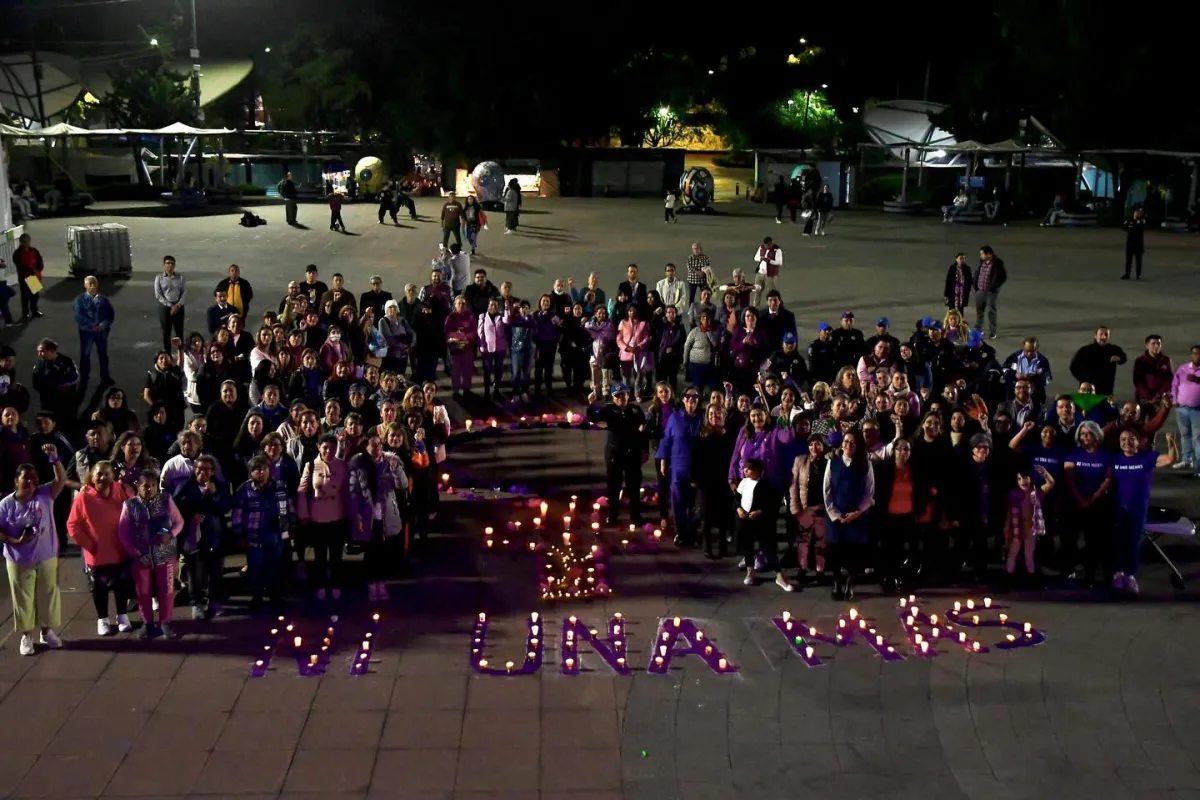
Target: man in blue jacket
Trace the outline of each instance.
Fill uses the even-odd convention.
[[[655,456],[659,460],[662,474],[670,476],[670,505],[676,533],[675,538],[676,544],[689,547],[694,541],[695,526],[693,518],[694,492],[691,475],[691,459],[692,449],[703,425],[704,417],[700,410],[700,390],[689,386],[683,393],[683,409],[670,416]],[[665,491],[667,487],[659,486],[659,492]]]
[[[96,277],[90,275],[84,279],[84,291],[73,302],[74,318],[79,329],[80,353],[78,366],[79,380],[79,392],[83,392],[87,384],[90,371],[91,352],[94,344],[97,352],[101,377],[101,386],[111,385],[113,381],[110,376],[108,352],[107,348],[109,332],[115,319],[115,313],[111,300],[99,293],[99,284]]]

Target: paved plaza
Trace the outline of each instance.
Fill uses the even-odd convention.
[[[538,512],[517,499],[477,497],[470,489],[523,484],[561,513],[573,493],[584,517],[602,482],[603,433],[551,427],[503,432],[451,445],[450,472],[459,491],[443,503],[439,531],[409,577],[391,583],[391,601],[373,605],[349,593],[340,605],[289,605],[285,621],[246,617],[236,602],[230,615],[210,622],[180,621],[177,642],[99,637],[77,558],[63,561],[65,650],[19,658],[6,596],[0,601],[0,797],[378,797],[528,800],[769,800],[799,797],[1021,800],[1036,798],[1200,798],[1200,680],[1192,672],[1200,628],[1193,611],[1200,579],[1190,543],[1171,548],[1193,586],[1174,593],[1162,566],[1148,562],[1137,602],[1116,603],[1090,592],[997,595],[982,621],[1007,617],[1046,635],[1040,646],[1004,650],[1006,627],[962,628],[991,651],[972,654],[941,639],[928,659],[907,638],[896,600],[864,590],[854,608],[883,637],[882,656],[863,636],[840,648],[811,636],[812,658],[772,621],[784,613],[832,635],[851,607],[812,587],[787,596],[771,583],[747,589],[736,570],[666,546],[607,559],[613,595],[584,603],[547,605],[538,592],[539,557],[514,546],[481,547],[485,525],[507,536],[506,522]],[[554,277],[574,277],[581,286],[593,270],[610,292],[633,261],[653,283],[668,260],[683,266],[691,241],[701,241],[721,275],[749,264],[758,241],[771,234],[786,252],[780,287],[806,341],[850,308],[864,328],[884,314],[902,339],[921,316],[940,315],[943,274],[956,253],[991,244],[1010,271],[1000,302],[1001,358],[1036,333],[1057,374],[1053,387],[1070,389],[1069,357],[1103,323],[1133,358],[1147,333],[1159,333],[1177,363],[1199,336],[1193,323],[1200,280],[1191,236],[1149,234],[1144,280],[1123,283],[1120,231],[963,226],[863,212],[840,213],[824,238],[802,238],[798,227],[774,224],[768,210],[747,204],[665,226],[657,201],[531,199],[518,236],[484,231],[475,263],[525,297],[547,291]],[[161,219],[146,205],[102,209],[87,221],[118,221],[130,226],[136,271],[132,279],[103,287],[118,309],[111,345],[117,382],[134,396],[160,341],[151,285],[164,253],[173,253],[189,283],[188,329],[199,328],[214,285],[235,262],[256,290],[255,313],[278,302],[286,282],[316,262],[324,278],[339,270],[356,293],[378,272],[391,292],[425,280],[439,240],[436,199],[418,202],[427,221],[378,226],[371,206],[349,206],[343,213],[352,235],[329,232],[324,206],[301,206],[302,231],[284,226],[282,206],[258,207],[269,226],[244,230],[233,215]],[[50,334],[78,354],[68,303],[82,288],[67,276],[62,219],[28,227],[47,260],[45,319],[0,333],[19,352],[18,371],[27,381],[36,340]],[[564,618],[604,631],[619,612],[630,674],[622,676],[584,645],[577,646],[580,674],[564,675]],[[674,657],[663,675],[649,671],[677,617],[727,660],[722,673],[697,656]],[[1156,497],[1197,517],[1196,482],[1160,473]],[[543,665],[528,675],[482,675],[471,669],[472,648],[482,647],[491,669],[521,671],[532,648]],[[945,617],[968,594],[939,590],[918,598],[922,613]],[[322,676],[300,676],[309,646],[335,628]],[[372,633],[368,674],[351,674],[367,632]],[[266,677],[251,677],[251,667],[275,643]],[[1118,396],[1132,395],[1129,365],[1118,371]],[[526,641],[531,611],[540,614],[538,644]],[[479,613],[489,618],[486,641],[475,644]]]

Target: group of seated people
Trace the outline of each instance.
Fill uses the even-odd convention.
[[[1001,363],[978,330],[925,318],[901,341],[882,317],[867,336],[848,310],[835,327],[821,321],[808,348],[800,347],[796,318],[772,289],[759,309],[750,304],[759,293],[738,270],[724,286],[689,262],[686,279],[670,263],[652,290],[632,264],[610,298],[594,273],[583,288],[560,278],[544,294],[518,297],[509,281],[496,288],[481,269],[457,298],[436,264],[427,284],[394,298],[377,275],[357,298],[338,274],[327,287],[313,265],[246,331],[245,309],[217,290],[208,333],[192,332],[155,356],[142,388],[143,414],[131,410],[124,388],[109,385],[83,414],[61,400],[75,366],[51,339],[38,343],[33,382],[44,406],[27,427],[28,395],[17,382],[16,353],[0,351],[0,480],[15,488],[0,504],[0,525],[22,654],[59,645],[58,557],[70,540],[84,552],[100,636],[135,630],[128,613],[135,600],[143,623],[138,636],[172,638],[178,582],[196,619],[220,615],[228,598],[224,559],[243,548],[247,563],[240,589],[252,610],[282,604],[286,592],[327,603],[360,586],[373,601],[388,598],[387,584],[426,541],[439,509],[439,469],[456,426],[436,384],[441,363],[457,398],[476,391],[475,364],[481,361],[485,402],[530,404],[529,390],[550,397],[556,379],[622,442],[622,453],[642,456],[623,479],[630,516],[640,523],[641,462],[654,456],[659,521],[683,548],[700,545],[720,559],[734,541],[749,583],[766,570],[789,592],[788,565],[834,583],[835,596],[848,597],[869,568],[889,591],[902,583],[959,582],[964,565],[980,581],[997,550],[1011,575],[1021,554],[1030,580],[1040,580],[1039,562],[1085,582],[1100,577],[1118,589],[1137,592],[1138,545],[1149,497],[1149,470],[1164,460],[1148,448],[1170,396],[1121,407],[1086,399],[1087,386],[1041,409],[1050,370],[1025,349]],[[610,464],[610,522],[618,522],[620,497]],[[346,548],[363,550],[362,572],[344,570]]]

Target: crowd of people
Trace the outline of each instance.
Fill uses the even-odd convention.
[[[1022,578],[1038,584],[1047,573],[1134,594],[1153,469],[1168,464],[1193,474],[1200,456],[1200,345],[1177,370],[1153,334],[1133,365],[1134,398],[1116,402],[1115,369],[1129,358],[1102,326],[1069,364],[1073,381],[1060,390],[1035,337],[1005,357],[984,341],[984,324],[995,334],[995,296],[1004,280],[1003,263],[985,246],[973,276],[962,254],[947,274],[944,318],[924,317],[903,333],[881,317],[865,332],[848,309],[835,324],[819,322],[808,346],[776,286],[783,253],[768,237],[756,251],[753,283],[740,268],[723,284],[698,242],[681,269],[668,263],[656,281],[631,264],[611,295],[592,273],[580,287],[572,277],[517,295],[513,283],[492,284],[483,268],[464,281],[448,258],[435,258],[426,285],[407,284],[394,296],[376,275],[357,297],[336,272],[325,285],[315,264],[266,304],[234,264],[200,317],[189,316],[188,282],[169,255],[153,285],[165,344],[146,373],[137,410],[109,373],[106,338],[119,317],[92,277],[72,306],[82,353],[78,365],[49,337],[38,342],[31,383],[42,407],[25,426],[32,393],[18,381],[15,351],[0,350],[0,483],[14,488],[0,503],[0,525],[22,654],[59,646],[58,558],[70,541],[83,552],[101,636],[133,631],[129,606],[137,603],[141,636],[173,638],[176,597],[185,598],[194,619],[220,615],[230,593],[224,581],[226,556],[244,548],[247,562],[240,591],[253,609],[282,603],[286,594],[336,601],[348,587],[384,601],[388,582],[427,538],[439,509],[438,476],[455,424],[436,384],[440,366],[453,394],[513,415],[550,400],[585,403],[590,420],[606,425],[608,524],[653,522],[671,532],[677,545],[726,559],[732,546],[749,585],[768,572],[785,592],[815,580],[847,599],[868,574],[884,588]],[[1183,448],[1158,455],[1152,440],[1176,406]],[[659,485],[650,509],[642,508],[643,473],[650,460]],[[100,357],[100,386],[85,407],[92,350]],[[973,290],[985,294],[972,328],[963,317]],[[362,572],[343,570],[345,552],[362,549]]]

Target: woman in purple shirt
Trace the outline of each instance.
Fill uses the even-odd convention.
[[[1124,590],[1136,595],[1139,590],[1135,575],[1140,565],[1140,553],[1149,506],[1153,469],[1172,465],[1178,458],[1175,436],[1167,433],[1168,453],[1161,454],[1149,449],[1143,450],[1141,438],[1135,430],[1122,430],[1119,439],[1120,452],[1114,458],[1112,464],[1112,477],[1115,501],[1115,541],[1116,569],[1112,583],[1114,590]]]
[[[61,606],[57,572],[58,562],[58,540],[53,511],[54,502],[66,484],[66,474],[54,445],[46,444],[41,449],[53,468],[54,482],[40,487],[37,472],[32,464],[22,464],[17,469],[13,492],[0,501],[0,541],[3,545],[13,605],[13,617],[16,630],[21,634],[19,649],[20,655],[27,656],[35,654],[34,633],[40,629],[40,642],[45,648],[56,649],[63,645],[54,629],[61,624]]]
[[[1082,422],[1075,433],[1076,448],[1069,453],[1064,464],[1069,501],[1064,509],[1066,517],[1061,544],[1063,570],[1072,569],[1071,577],[1087,585],[1093,583],[1097,566],[1107,567],[1107,551],[1111,543],[1111,500],[1109,493],[1112,483],[1112,456],[1101,447],[1103,434],[1095,422]],[[1076,551],[1080,534],[1084,537],[1085,545],[1082,569],[1080,571]]]

